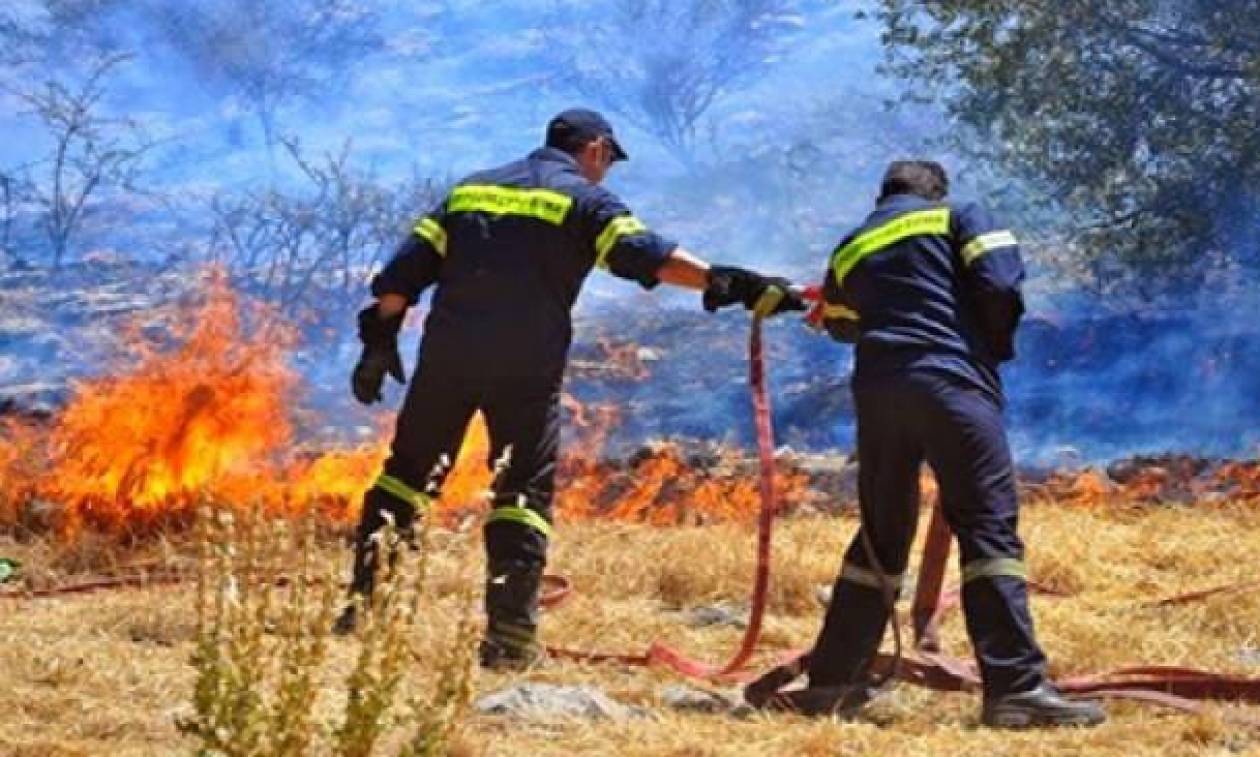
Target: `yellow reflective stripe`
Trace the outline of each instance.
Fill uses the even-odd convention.
[[[947,207],[906,213],[858,236],[834,253],[832,263],[837,285],[841,284],[849,271],[866,257],[897,242],[912,236],[935,234],[943,235],[949,233],[950,211]]]
[[[418,222],[413,229],[414,233],[428,241],[441,256],[445,257],[447,252],[447,234],[438,222],[431,218],[425,217]]]
[[[841,304],[826,304],[823,309],[823,318],[826,320],[841,319],[858,321],[860,317],[857,311]]]
[[[374,488],[378,488],[405,502],[410,503],[418,509],[427,509],[431,499],[427,494],[414,489],[399,479],[387,474],[381,474],[374,484]]]
[[[515,645],[526,646],[532,644],[536,638],[536,630],[503,621],[491,621],[488,625],[489,635],[498,639],[515,643]]]
[[[545,189],[505,187],[489,185],[462,185],[453,190],[447,204],[447,211],[451,213],[464,212],[482,212],[498,215],[511,215],[535,218],[559,226],[564,220],[573,203],[573,198],[560,192]]]
[[[622,237],[648,231],[647,227],[638,219],[631,215],[614,217],[605,227],[596,240],[595,246],[597,254],[596,265],[602,268],[606,268],[606,258],[608,254]]]
[[[885,588],[886,581],[891,589],[900,590],[903,580],[903,576],[899,574],[895,575],[883,575],[876,571],[846,562],[842,567],[840,578],[844,580],[881,591]]]
[[[1014,558],[987,558],[972,561],[964,565],[962,569],[962,579],[964,584],[980,578],[1011,577],[1026,579],[1027,575],[1027,569],[1024,561]]]
[[[786,295],[786,293],[780,286],[768,286],[763,292],[754,305],[753,311],[756,316],[764,318],[770,316],[780,304]]]
[[[969,265],[975,260],[984,254],[995,249],[1008,246],[1014,246],[1018,244],[1017,240],[1013,233],[1008,230],[1003,230],[979,235],[962,248],[962,257],[965,265]]]
[[[505,521],[518,523],[532,528],[550,539],[552,532],[551,524],[537,512],[529,508],[518,506],[495,507],[488,516],[487,522]]]

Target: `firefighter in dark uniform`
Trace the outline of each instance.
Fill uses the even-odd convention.
[[[875,210],[833,252],[824,287],[824,324],[835,338],[857,344],[852,389],[856,404],[861,525],[844,558],[808,670],[810,688],[861,691],[891,613],[887,596],[900,589],[915,531],[920,501],[919,470],[925,460],[937,477],[943,514],[960,545],[964,617],[984,681],[983,723],[1000,726],[1097,724],[1105,717],[1097,703],[1067,700],[1048,682],[1045,657],[1037,642],[1028,605],[1023,544],[1017,534],[1017,501],[1013,466],[1005,434],[999,364],[1014,357],[1014,335],[1024,307],[1020,288],[1024,273],[1016,238],[978,205],[946,203],[948,180],[943,168],[930,161],[897,161],[887,169]]]
[[[538,658],[537,618],[540,583],[552,529],[551,508],[560,431],[559,396],[572,335],[571,311],[585,277],[596,267],[650,289],[661,282],[704,291],[704,305],[711,310],[738,302],[767,314],[804,306],[783,279],[769,279],[742,268],[710,266],[646,227],[614,194],[599,186],[613,162],[627,158],[606,119],[592,111],[573,108],[549,122],[545,145],[523,159],[463,178],[434,210],[419,220],[396,254],[371,284],[376,303],[359,314],[359,332],[365,348],[351,380],[356,397],[365,404],[378,400],[385,373],[404,381],[396,338],[405,312],[429,285],[437,287],[425,325],[417,368],[398,419],[389,459],[365,499],[357,536],[351,592],[370,598],[378,557],[375,535],[389,516],[404,536],[440,491],[445,460],[454,460],[473,414],[481,410],[490,435],[490,461],[507,460],[492,485],[493,505],[484,528],[488,573],[485,596],[488,624],[480,652],[486,667],[523,667]],[[347,606],[334,629],[343,634],[354,629],[360,601]]]

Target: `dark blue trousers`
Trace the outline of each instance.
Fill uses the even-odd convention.
[[[944,373],[916,371],[854,385],[857,419],[861,529],[847,550],[809,667],[810,686],[830,686],[863,682],[890,617],[881,585],[901,586],[916,528],[920,502],[919,479],[921,464],[926,460],[937,478],[943,515],[960,544],[963,580],[963,610],[988,697],[1027,690],[1045,680],[1045,657],[1036,640],[1027,599],[1023,545],[1017,534],[1018,508],[1013,467],[1005,433],[1001,406],[988,394]],[[873,560],[865,546],[863,532],[869,539]]]
[[[380,550],[373,537],[390,517],[402,536],[409,538],[415,519],[439,493],[443,480],[461,447],[469,422],[478,410],[484,415],[490,440],[489,466],[506,461],[493,482],[493,508],[484,528],[488,570],[486,600],[490,637],[501,636],[506,645],[531,643],[537,624],[539,590],[548,547],[560,431],[560,379],[531,378],[476,379],[452,374],[422,363],[413,379],[398,418],[389,458],[379,479],[366,494],[356,536],[356,549],[351,592],[370,596]]]

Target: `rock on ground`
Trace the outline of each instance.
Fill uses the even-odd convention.
[[[742,703],[742,698],[679,684],[672,684],[664,687],[659,694],[660,701],[666,706],[679,711],[709,713],[723,713],[735,711]]]
[[[599,689],[591,686],[559,685],[540,683],[522,683],[481,697],[475,704],[476,709],[483,714],[502,715],[529,721],[544,721],[568,718],[621,721],[647,714],[642,709],[623,704],[613,699]]]

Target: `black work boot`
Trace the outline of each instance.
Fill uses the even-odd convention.
[[[541,583],[541,566],[512,561],[491,564],[486,584],[485,604],[487,615],[486,636],[479,649],[482,667],[493,669],[522,670],[536,665],[542,657],[542,649],[537,640],[538,606]]]
[[[482,668],[493,671],[501,671],[521,672],[535,668],[543,664],[547,658],[543,648],[535,642],[522,646],[505,644],[491,638],[481,640],[479,647],[479,663]]]
[[[803,689],[779,692],[768,698],[762,706],[766,710],[792,713],[812,717],[837,717],[845,719],[854,717],[869,703],[875,698],[876,690],[864,684],[824,686],[810,686]]]
[[[990,698],[984,700],[981,721],[986,726],[1002,728],[1051,727],[1062,726],[1094,726],[1103,723],[1106,718],[1104,710],[1098,703],[1093,701],[1068,699],[1049,683],[1044,683],[1029,691]]]
[[[358,607],[354,602],[346,606],[334,622],[331,628],[331,634],[339,636],[346,636],[352,634],[357,629],[358,623],[357,613]]]

